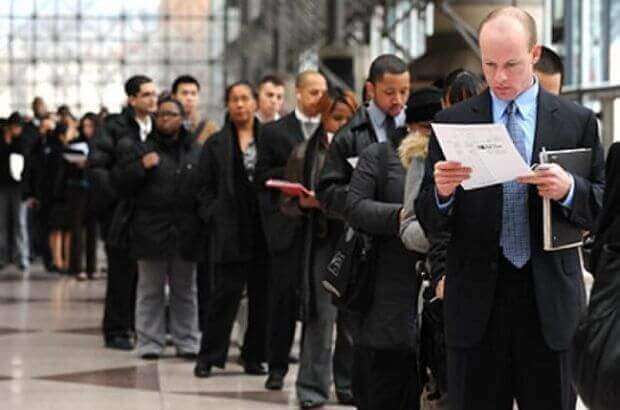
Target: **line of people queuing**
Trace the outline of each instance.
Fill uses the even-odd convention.
[[[40,256],[47,271],[71,275],[80,280],[96,278],[98,274],[96,263],[97,225],[96,205],[92,200],[92,187],[87,177],[86,168],[89,147],[102,118],[94,113],[87,113],[78,121],[66,106],[61,106],[56,113],[49,113],[45,102],[39,97],[33,101],[33,118],[28,118],[15,111],[2,123],[2,139],[0,143],[0,251],[0,267],[14,263],[20,271],[27,272],[33,260]]]
[[[304,71],[295,78],[295,110],[280,117],[285,85],[277,76],[265,76],[257,88],[243,80],[228,86],[225,93],[226,116],[220,129],[198,115],[199,82],[191,76],[179,76],[168,93],[159,95],[152,79],[140,74],[126,81],[127,105],[120,114],[109,115],[95,133],[98,122],[85,117],[77,128],[69,114],[54,129],[43,114],[32,152],[40,158],[25,167],[22,197],[48,221],[50,260],[60,270],[72,265],[78,222],[89,218],[75,209],[94,200],[109,263],[103,329],[106,347],[136,351],[144,360],[160,359],[170,338],[178,356],[195,361],[194,375],[200,379],[217,375],[212,369],[226,367],[234,322],[244,293],[248,299],[248,318],[239,361],[248,375],[266,375],[265,389],[282,390],[288,370],[297,321],[303,322],[296,392],[301,409],[323,408],[330,399],[333,383],[338,402],[364,409],[419,409],[422,394],[439,406],[448,402],[451,409],[511,409],[515,399],[521,409],[575,409],[576,394],[569,381],[568,346],[580,307],[583,283],[575,250],[542,253],[537,212],[543,197],[559,202],[571,222],[589,231],[600,207],[602,187],[602,152],[592,112],[558,98],[562,79],[561,59],[536,45],[536,26],[527,12],[510,7],[495,10],[483,22],[479,31],[484,77],[461,69],[453,72],[441,83],[412,91],[408,65],[396,55],[380,55],[371,64],[361,103],[353,93],[330,85],[319,71]],[[547,148],[591,147],[595,155],[590,179],[570,174],[557,167],[513,183],[468,192],[459,187],[472,171],[456,162],[445,161],[429,123],[433,121],[460,123],[504,122],[516,146],[531,145],[522,154],[528,162],[544,137]],[[338,307],[322,285],[326,267],[348,226],[374,237],[373,284],[367,306],[359,312]],[[51,151],[59,155],[71,141],[89,141],[88,159],[51,170]],[[291,198],[265,186],[271,178],[301,183],[309,192]],[[60,190],[31,175],[38,172],[65,181]],[[425,268],[431,272],[424,283],[416,273]],[[553,135],[553,127],[561,127],[565,136]],[[14,130],[15,119],[9,119],[7,130]]]

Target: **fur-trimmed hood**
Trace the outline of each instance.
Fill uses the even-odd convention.
[[[398,149],[399,158],[405,168],[409,168],[414,157],[425,159],[428,153],[428,145],[429,137],[417,131],[413,131],[403,139]]]

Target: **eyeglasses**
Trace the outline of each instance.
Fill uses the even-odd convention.
[[[156,113],[156,117],[160,118],[164,118],[177,117],[181,116],[181,114],[177,112],[167,111],[160,111]]]

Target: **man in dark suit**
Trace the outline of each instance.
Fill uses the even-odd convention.
[[[266,389],[282,390],[284,378],[288,370],[288,361],[294,337],[297,312],[297,294],[301,265],[300,257],[303,245],[299,222],[285,217],[279,210],[279,196],[277,192],[264,189],[265,181],[271,178],[283,179],[286,164],[294,147],[303,141],[309,139],[320,125],[319,102],[328,87],[325,78],[317,71],[305,71],[298,75],[296,82],[297,105],[294,111],[280,119],[265,126],[258,144],[257,182],[263,190],[259,195],[264,227],[271,258],[269,285],[269,311],[267,344],[268,348],[269,376],[266,382]]]
[[[520,9],[509,7],[493,11],[481,24],[479,33],[483,70],[490,89],[478,96],[439,113],[435,118],[437,123],[504,123],[517,149],[527,162],[535,162],[542,148],[553,149],[592,148],[591,173],[586,177],[570,174],[557,165],[549,166],[512,182],[466,191],[459,185],[469,177],[472,170],[457,162],[444,160],[435,135],[431,138],[423,188],[416,202],[417,215],[426,230],[435,233],[447,228],[452,235],[448,246],[445,297],[445,320],[448,357],[448,387],[451,409],[488,409],[493,410],[512,409],[515,398],[521,410],[558,409],[573,409],[567,352],[585,302],[585,293],[577,249],[544,252],[542,241],[542,198],[549,198],[571,224],[585,230],[590,230],[600,209],[603,186],[604,155],[599,141],[596,119],[591,111],[546,92],[533,74],[533,67],[540,55],[540,46],[536,45],[536,26],[531,16]]]

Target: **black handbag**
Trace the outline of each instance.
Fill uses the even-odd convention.
[[[376,265],[376,248],[373,236],[350,227],[346,227],[344,232],[337,245],[334,254],[327,266],[322,282],[323,287],[332,294],[332,301],[338,308],[355,313],[366,313],[372,303],[374,289]],[[382,198],[387,179],[387,165],[389,144],[382,143],[379,150],[379,169],[377,197]]]
[[[326,268],[326,272],[322,281],[323,287],[333,295],[333,301],[336,306],[344,310],[357,313],[365,313],[370,305],[372,298],[372,293],[374,285],[374,273],[376,257],[371,236],[347,226],[343,235],[337,244],[335,253]]]
[[[574,340],[572,354],[572,367],[574,383],[580,396],[588,408],[594,410],[615,410],[620,409],[620,315],[618,311],[620,307],[620,242],[614,242],[603,245],[592,291],[587,314],[581,321],[577,329]]]

